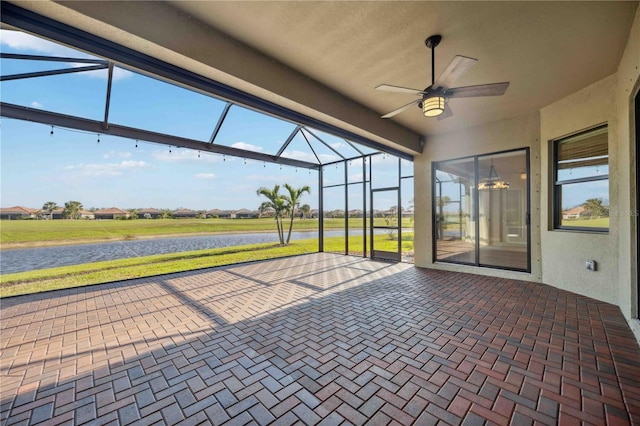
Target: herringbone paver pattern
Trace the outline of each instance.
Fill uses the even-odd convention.
[[[2,301],[1,346],[1,425],[32,424],[186,424],[280,424],[382,424],[640,424],[640,350],[617,307],[543,285],[489,277],[420,269],[404,264],[388,264],[339,255],[315,254],[7,299]]]

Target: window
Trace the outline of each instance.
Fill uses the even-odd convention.
[[[608,232],[609,226],[609,177],[607,125],[561,139],[553,141],[554,163],[554,189],[553,193],[554,199],[553,219],[554,229],[573,230],[596,232]]]
[[[433,185],[434,191],[433,205],[434,261],[530,272],[529,187],[528,171],[529,157],[528,149],[515,150],[434,163]]]

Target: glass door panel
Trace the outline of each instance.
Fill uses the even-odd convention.
[[[372,258],[377,259],[397,261],[401,260],[400,250],[401,218],[400,209],[398,204],[399,194],[398,188],[388,188],[381,190],[372,190],[372,212],[374,216],[372,230]]]
[[[476,256],[475,249],[476,243],[475,198],[475,160],[472,158],[443,162],[435,165],[434,187],[434,225],[435,259],[459,263],[476,264]]]
[[[414,186],[413,177],[406,177],[401,179],[401,199],[402,205],[401,209],[402,221],[402,236],[401,240],[402,248],[402,261],[410,263],[414,263]]]
[[[518,151],[479,157],[478,162],[479,250],[479,263],[483,266],[490,266],[514,269],[528,269],[527,181],[526,151]]]
[[[366,224],[365,220],[367,211],[364,204],[366,200],[364,198],[364,188],[362,183],[348,185],[348,222],[349,226],[348,241],[348,248],[347,252],[349,255],[366,256],[366,240],[368,237],[366,234]]]
[[[343,184],[338,186],[325,188],[323,190],[323,213],[324,231],[322,236],[323,240],[323,247],[325,252],[341,253],[345,254],[346,248],[345,195],[345,188]]]

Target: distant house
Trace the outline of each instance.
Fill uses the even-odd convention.
[[[130,213],[124,210],[114,207],[109,208],[97,210],[93,213],[96,219],[106,219],[127,218],[130,216]]]
[[[414,210],[412,209],[404,209],[406,210],[402,210],[402,217],[414,217]]]
[[[271,218],[275,216],[275,209],[274,209],[270,207],[268,208],[267,208],[261,213],[257,213],[258,216],[264,218]]]
[[[4,208],[0,208],[0,219],[6,220],[27,219],[33,219],[37,218],[38,210],[25,207],[21,206],[13,206],[15,207]]]
[[[253,218],[257,217],[257,213],[247,209],[243,208],[236,211],[232,213],[232,218]]]
[[[146,209],[142,209],[138,210],[137,214],[138,218],[143,219],[156,219],[160,217],[161,213],[161,211],[157,209],[153,208],[144,208]]]
[[[574,219],[578,219],[582,217],[586,217],[590,216],[590,211],[583,207],[583,206],[579,206],[562,212],[562,215],[563,219],[567,220]]]
[[[178,209],[173,212],[173,217],[177,219],[184,218],[195,218],[198,216],[198,212],[190,209]]]
[[[60,207],[55,209],[51,212],[51,215],[48,214],[48,212],[45,212],[47,218],[56,219],[63,219],[64,217],[64,208]]]
[[[60,207],[53,210],[50,215],[47,211],[43,212],[43,217],[49,218],[54,220],[65,219],[64,214],[64,208]],[[79,218],[84,219],[90,220],[95,219],[94,213],[86,210],[81,210],[79,213]]]
[[[95,219],[95,215],[93,212],[85,210],[81,210],[79,213],[81,219],[91,220]]]
[[[231,218],[232,216],[232,211],[228,210],[213,209],[206,212],[207,216],[207,217],[220,218]]]

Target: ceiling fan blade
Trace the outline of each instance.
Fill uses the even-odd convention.
[[[500,96],[504,94],[509,86],[510,82],[503,82],[499,83],[489,84],[452,88],[447,90],[445,96],[448,98],[477,97],[486,96]]]
[[[403,106],[384,115],[380,117],[383,118],[390,118],[402,112],[410,107],[415,104],[416,104],[421,101],[421,99],[417,99]]]
[[[440,120],[445,119],[453,115],[453,113],[448,104],[446,104],[444,108],[444,109],[443,113],[437,116],[437,120]]]
[[[470,69],[478,60],[458,55],[453,59],[434,83],[433,88],[449,88],[454,82],[456,80]]]
[[[414,89],[397,86],[383,84],[376,87],[375,90],[402,93],[408,93],[413,94],[417,96],[423,95],[423,91],[418,89]]]

